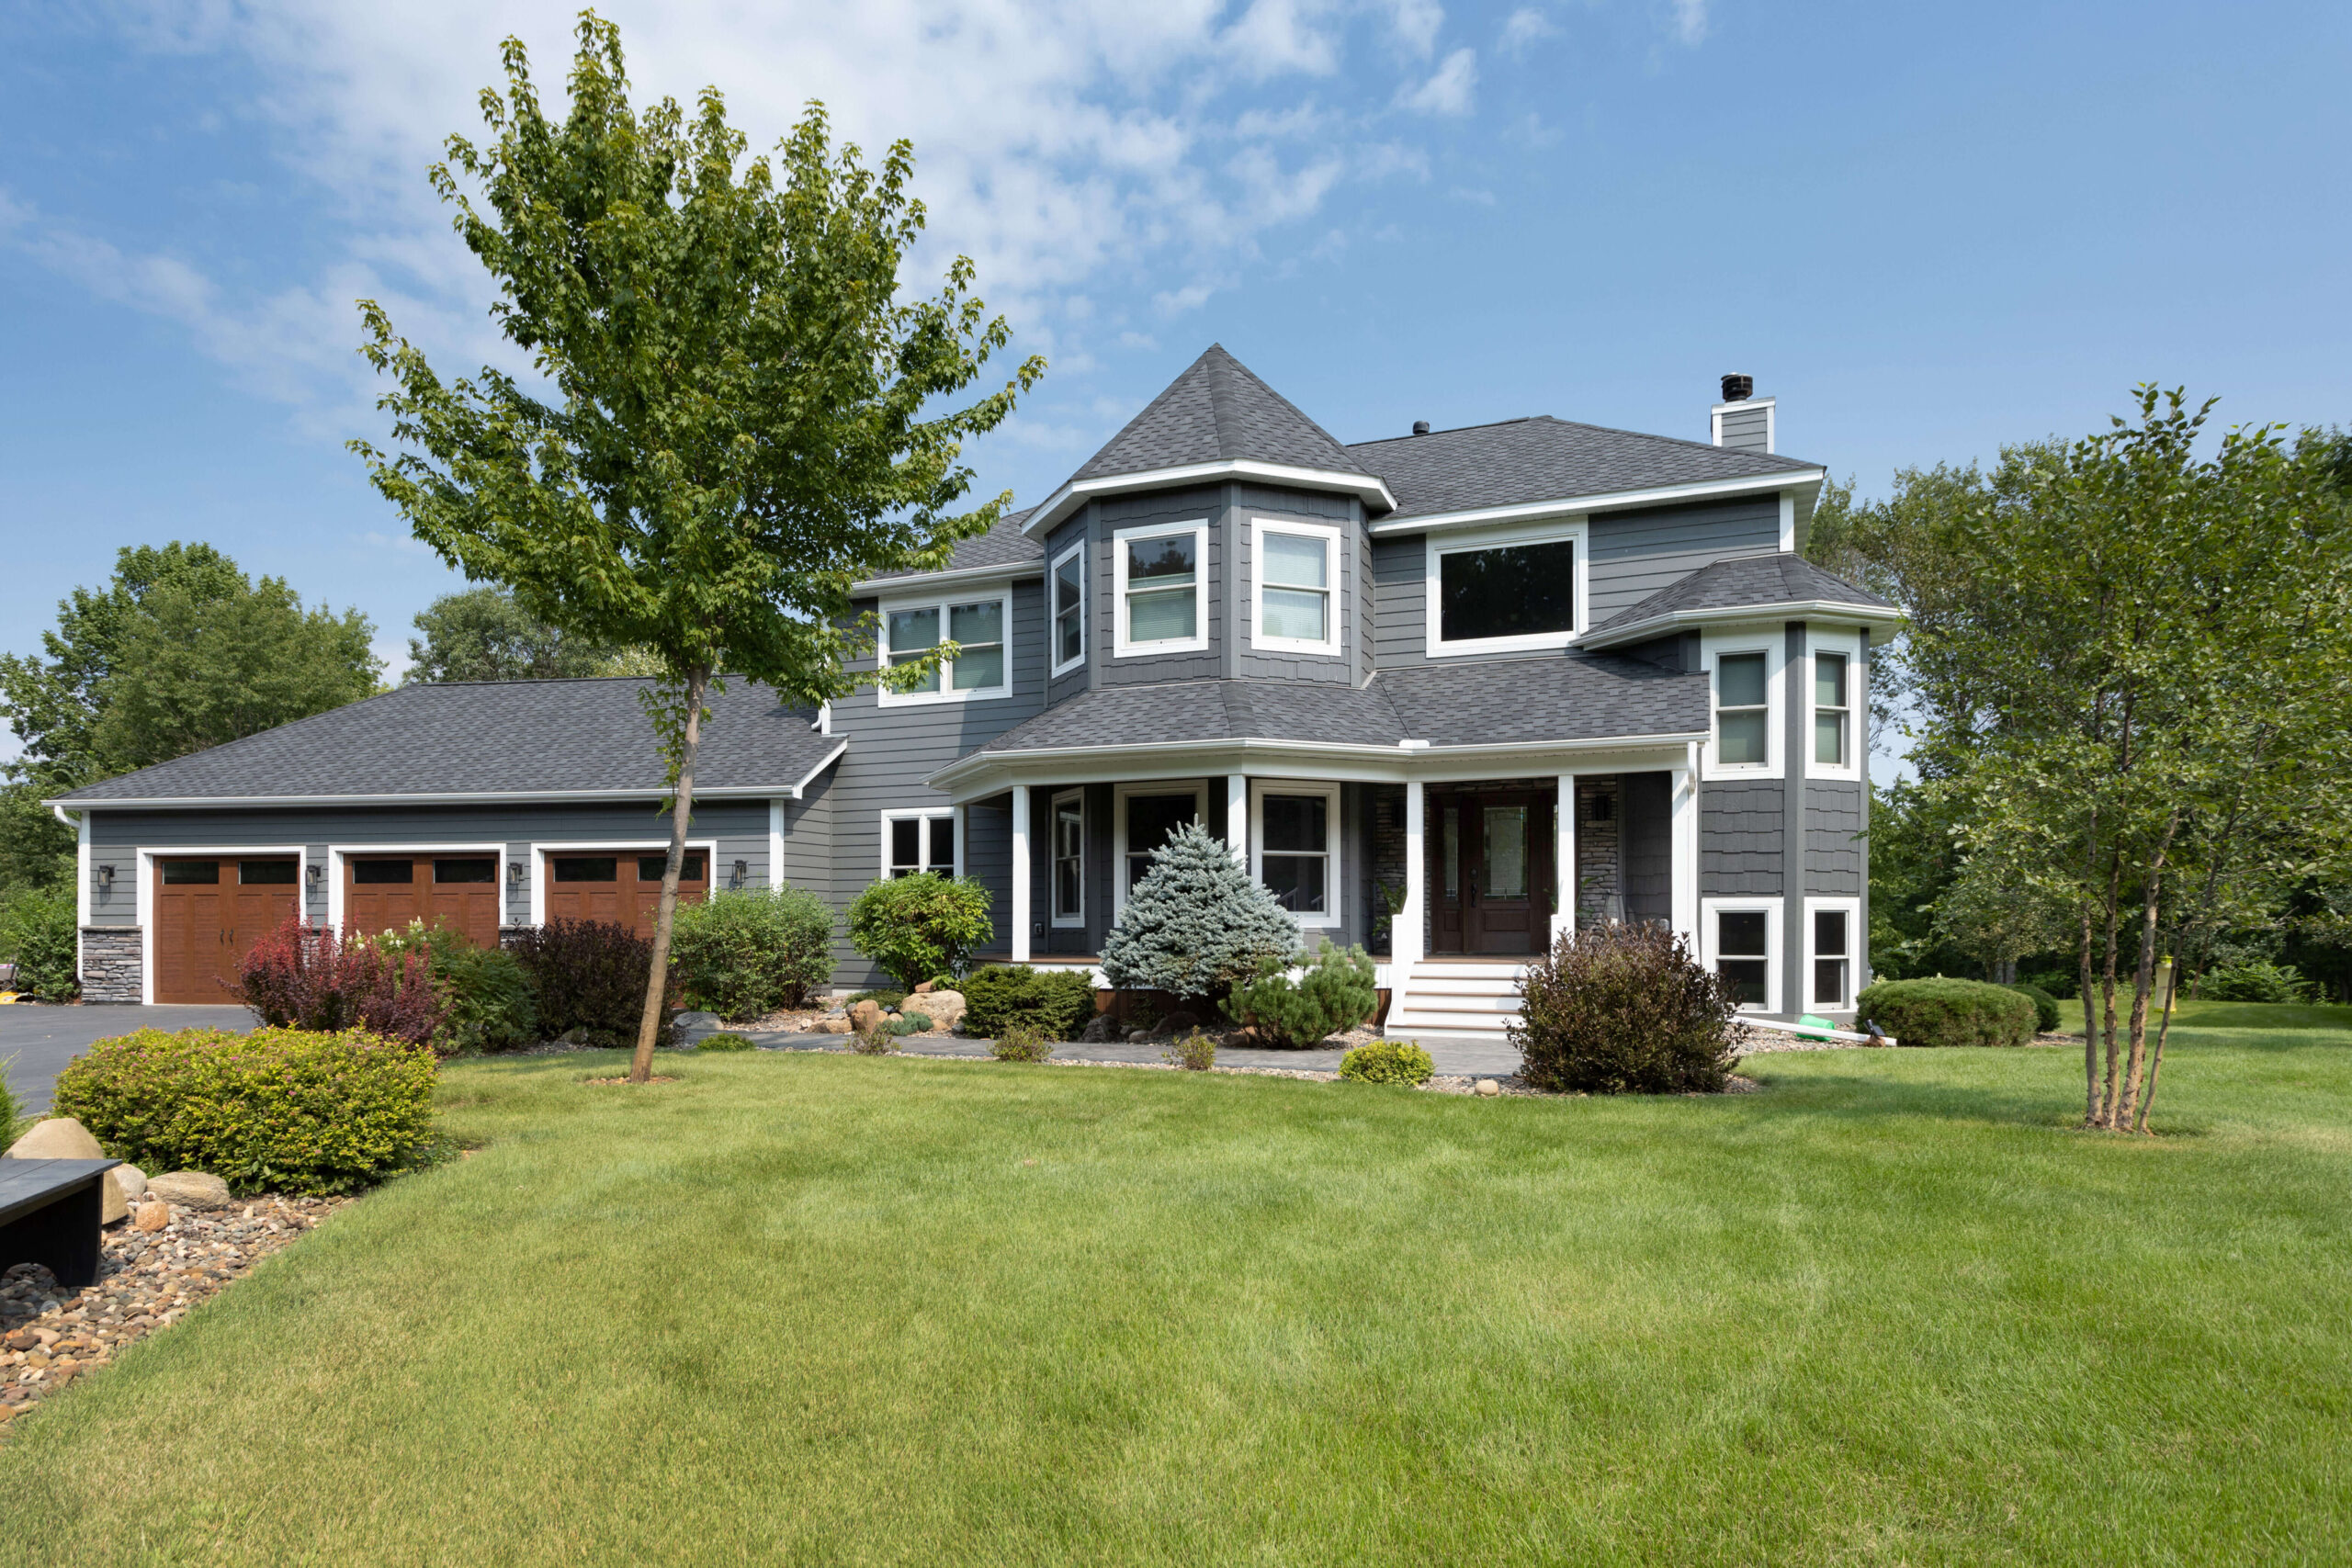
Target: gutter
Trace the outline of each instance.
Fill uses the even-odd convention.
[[[252,808],[591,803],[666,798],[672,792],[660,786],[606,790],[487,792],[255,796],[186,796],[69,798],[43,801],[62,816],[65,809],[248,809]],[[806,786],[846,749],[845,739],[798,784],[788,785],[745,785],[696,788],[696,800],[801,798]]]
[[[1032,511],[1019,526],[1024,536],[1048,528],[1089,499],[1177,485],[1232,479],[1254,479],[1302,488],[1334,490],[1359,497],[1368,505],[1393,512],[1397,504],[1385,481],[1374,475],[1287,466],[1244,459],[1228,459],[1066,482],[1044,503]]]
[[[955,586],[998,581],[1010,582],[1031,577],[1043,577],[1046,562],[1041,558],[1023,562],[901,574],[898,576],[863,581],[853,584],[849,592],[853,597],[888,597],[899,590]]]
[[[1237,738],[1118,745],[1069,746],[976,753],[945,765],[927,777],[925,784],[941,789],[958,778],[990,767],[1113,756],[1151,757],[1214,752],[1247,752],[1400,761],[1495,755],[1506,757],[1545,753],[1628,750],[1704,741],[1711,737],[1707,729],[1585,739],[1439,745],[1411,738],[1390,746]]]
[[[1576,640],[1575,647],[1596,650],[1644,640],[1678,628],[1760,620],[1816,619],[1855,621],[1872,626],[1899,626],[1908,618],[1898,609],[1836,601],[1804,600],[1672,611],[1623,626],[1599,628]]]

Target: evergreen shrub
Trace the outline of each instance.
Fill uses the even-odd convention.
[[[1315,954],[1268,963],[1253,979],[1236,987],[1225,1005],[1230,1018],[1252,1027],[1266,1042],[1280,1047],[1305,1049],[1361,1024],[1377,1008],[1376,968],[1362,947],[1339,948],[1326,940]],[[1304,970],[1296,980],[1290,976],[1294,966]]]
[[[2294,1003],[2309,1000],[2312,988],[2295,966],[2277,964],[2264,960],[2253,960],[2212,968],[2200,979],[2198,994],[2201,998],[2222,1001],[2269,1003]]]
[[[959,984],[967,1007],[960,1025],[968,1036],[995,1038],[1014,1028],[1028,1028],[1053,1041],[1075,1040],[1095,1012],[1091,977],[1082,971],[1033,969],[1026,965],[988,965],[976,968]]]
[[[961,970],[971,953],[992,938],[991,894],[978,880],[922,873],[875,882],[859,894],[849,911],[849,932],[854,948],[888,974],[907,991],[938,972]]]
[[[2031,1039],[2039,1012],[2035,1001],[2005,986],[1949,977],[1880,982],[1864,989],[1857,999],[1859,1019],[1874,1022],[1905,1047],[2022,1046]]]
[[[430,959],[432,982],[442,1001],[441,1020],[432,1043],[443,1055],[503,1052],[521,1049],[539,1040],[538,1013],[529,976],[517,958],[502,949],[460,944],[434,950]]]
[[[1343,1079],[1370,1083],[1417,1086],[1426,1082],[1433,1076],[1434,1065],[1429,1052],[1417,1044],[1406,1041],[1376,1040],[1349,1050],[1343,1057],[1338,1074]]]
[[[329,1032],[270,1027],[243,1035],[206,1028],[170,1032],[151,1029],[96,1042],[59,1074],[54,1114],[79,1119],[109,1155],[148,1170],[199,1169],[220,1177],[236,1192],[324,1193],[350,1190],[420,1161],[434,1145],[435,1056],[425,1045],[355,1030]]]
[[[2035,1010],[2035,1028],[2038,1032],[2054,1032],[2058,1028],[2059,1010],[2056,998],[2046,989],[2030,983],[2020,982],[2007,987],[2026,997],[2034,1003]]]
[[[1521,1020],[1508,1030],[1512,1043],[1522,1055],[1521,1077],[1542,1090],[1605,1093],[1684,1093],[1721,1091],[1735,1058],[1731,1030],[1737,1004],[1728,981],[1699,965],[1679,936],[1648,922],[1581,925],[1528,967]]]
[[[1151,857],[1149,868],[1128,896],[1105,942],[1101,968],[1114,988],[1165,991],[1198,1012],[1236,986],[1256,977],[1270,963],[1287,963],[1300,944],[1297,923],[1234,858],[1228,846],[1196,823],[1180,828]]]
[[[672,951],[673,972],[685,1006],[714,1012],[729,1021],[752,1021],[780,1009],[803,1005],[811,991],[831,980],[835,917],[820,897],[807,889],[788,886],[717,891],[704,901],[678,906]]]
[[[560,919],[515,932],[508,947],[532,982],[541,1031],[551,1036],[568,1036],[582,1044],[610,1048],[633,1048],[640,1023],[651,962],[651,941],[616,923]],[[670,991],[665,991],[657,1044],[674,1044],[674,1020]]]

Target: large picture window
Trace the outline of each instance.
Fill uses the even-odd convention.
[[[1305,927],[1338,924],[1337,890],[1340,886],[1340,793],[1337,785],[1252,784],[1254,875]]]
[[[1117,651],[1124,655],[1194,650],[1206,647],[1205,620],[1206,527],[1201,524],[1188,523],[1121,530],[1114,537],[1118,630]]]
[[[1053,563],[1049,585],[1053,646],[1052,671],[1057,675],[1084,661],[1085,653],[1084,593],[1084,546],[1082,541],[1066,549]]]
[[[1001,697],[1009,694],[1007,631],[1010,604],[1002,593],[985,598],[885,607],[881,659],[892,667],[910,663],[939,646],[944,637],[958,645],[955,657],[940,660],[917,685],[904,692],[880,691],[876,700],[884,706],[900,703]]]
[[[1553,523],[1537,529],[1462,537],[1433,534],[1430,540],[1426,591],[1430,628],[1429,649],[1431,654],[1463,654],[1567,647],[1586,626],[1585,526],[1580,520],[1570,524]]]
[[[1338,589],[1340,534],[1338,530],[1308,525],[1260,520],[1253,523],[1253,565],[1255,599],[1252,646],[1261,649],[1336,657],[1340,653]]]
[[[1079,927],[1084,925],[1084,815],[1082,792],[1074,790],[1055,795],[1051,802],[1052,920],[1057,927]]]
[[[883,877],[893,879],[926,871],[947,876],[957,875],[956,831],[953,810],[941,812],[885,812],[882,822]]]

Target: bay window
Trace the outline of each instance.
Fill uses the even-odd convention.
[[[1702,904],[1702,964],[1730,984],[1736,1005],[1743,1010],[1771,1012],[1780,1010],[1778,971],[1780,953],[1778,929],[1783,906],[1779,898],[1707,898]]]
[[[1255,599],[1252,647],[1336,657],[1340,653],[1336,590],[1339,574],[1339,531],[1309,525],[1260,520],[1253,522],[1253,555]]]
[[[1428,542],[1425,592],[1429,615],[1428,652],[1434,656],[1567,647],[1584,626],[1587,569],[1584,522],[1577,520],[1467,536],[1433,534]]]
[[[1815,690],[1815,762],[1826,768],[1842,769],[1849,767],[1849,657],[1841,652],[1817,651],[1813,654]]]
[[[1768,655],[1762,651],[1721,653],[1715,659],[1716,762],[1723,767],[1769,768],[1770,754]]]
[[[1207,531],[1204,523],[1185,523],[1124,529],[1115,534],[1114,555],[1118,622],[1115,651],[1122,656],[1194,650],[1206,647],[1205,575]]]

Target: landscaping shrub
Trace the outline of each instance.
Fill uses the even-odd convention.
[[[996,1037],[1013,1028],[1027,1027],[1054,1041],[1074,1040],[1094,1012],[1091,977],[1080,971],[1040,971],[1027,965],[989,965],[976,968],[960,984],[967,1007],[961,1024],[966,1033],[978,1037]]]
[[[722,890],[701,902],[679,905],[672,947],[673,972],[682,998],[688,1007],[713,1011],[731,1022],[756,1020],[783,1008],[803,1006],[810,991],[831,979],[835,917],[820,897],[804,888],[786,888]]]
[[[928,1016],[919,1013],[889,1014],[882,1020],[880,1027],[896,1039],[926,1032],[931,1026],[932,1021]]]
[[[897,1036],[892,1033],[886,1023],[871,1030],[853,1032],[847,1037],[852,1050],[859,1054],[873,1055],[893,1054],[898,1050]]]
[[[1265,964],[1255,978],[1236,987],[1225,1005],[1230,1017],[1255,1029],[1261,1037],[1278,1047],[1310,1048],[1333,1034],[1343,1032],[1368,1019],[1377,1006],[1376,967],[1361,947],[1339,948],[1326,940],[1315,954]],[[1293,966],[1304,968],[1299,979],[1290,978]]]
[[[844,1010],[861,1000],[873,1000],[885,1009],[899,1008],[909,994],[903,990],[878,988],[854,993],[840,1004]]]
[[[0,1061],[0,1150],[12,1144],[28,1129],[32,1119],[25,1115],[19,1103],[6,1086],[6,1069],[14,1066],[17,1056],[13,1055]]]
[[[1642,923],[1581,925],[1528,967],[1521,1021],[1510,1028],[1510,1042],[1522,1055],[1521,1077],[1536,1088],[1555,1091],[1661,1093],[1712,1092],[1723,1089],[1734,1059],[1731,1029],[1737,1007],[1729,982],[1698,964],[1680,938],[1660,926]]]
[[[2031,986],[2060,1000],[2075,998],[2079,988],[2079,976],[2077,971],[2070,969],[2047,969],[2021,975],[2019,983]]]
[[[2217,966],[2202,976],[2197,992],[2201,998],[2223,1001],[2270,1003],[2294,1003],[2308,1000],[2312,988],[2294,965],[2280,965],[2261,959]]]
[[[78,994],[76,901],[71,886],[13,889],[0,907],[0,955],[16,963],[15,990],[44,1002],[66,1002]]]
[[[748,1036],[739,1033],[722,1032],[705,1037],[695,1048],[700,1052],[731,1053],[751,1051],[756,1048],[754,1043]]]
[[[1053,1043],[1038,1031],[1028,1026],[1016,1024],[999,1034],[990,1044],[991,1055],[1000,1061],[1037,1063],[1048,1060],[1053,1053]]]
[[[560,919],[516,932],[508,947],[532,981],[541,1031],[550,1035],[567,1035],[582,1043],[614,1048],[634,1047],[640,1021],[650,964],[651,942],[616,923]],[[672,995],[666,991],[657,1044],[674,1043]]]
[[[1370,1083],[1416,1086],[1427,1082],[1435,1071],[1430,1053],[1411,1042],[1378,1040],[1350,1049],[1343,1057],[1338,1073],[1341,1078]]]
[[[514,954],[498,948],[480,948],[462,942],[434,947],[430,959],[432,982],[442,1001],[441,1021],[431,1043],[444,1055],[513,1051],[528,1046],[540,1038],[538,1013],[529,976]]]
[[[1857,999],[1859,1019],[1873,1022],[1905,1047],[2019,1046],[2029,1042],[2035,1029],[2038,1010],[2036,1002],[2007,987],[1963,979],[1935,977],[1877,983],[1864,989]]]
[[[1128,896],[1105,941],[1102,967],[1107,982],[1115,988],[1164,991],[1190,1004],[1206,1004],[1257,976],[1269,963],[1287,961],[1299,946],[1298,926],[1268,890],[1236,862],[1228,846],[1196,823],[1180,828],[1151,857],[1149,868]]]
[[[97,1042],[60,1072],[53,1113],[78,1118],[111,1156],[150,1171],[201,1170],[219,1176],[240,1194],[268,1190],[317,1194],[350,1190],[418,1161],[434,1144],[435,1058],[426,1046],[356,1029],[332,1032],[270,1027],[243,1036],[209,1028],[170,1032],[150,1029]]]
[[[1172,1040],[1163,1046],[1161,1054],[1164,1060],[1183,1069],[1193,1071],[1205,1071],[1214,1066],[1217,1046],[1211,1036],[1195,1030]]]
[[[299,912],[290,914],[247,953],[240,967],[242,998],[267,1025],[328,1034],[356,1029],[419,1044],[430,1043],[442,1024],[443,1000],[433,984],[427,938],[395,934],[385,940],[342,940],[331,926],[311,927]]]
[[[906,991],[938,972],[962,970],[969,954],[994,935],[988,887],[976,880],[923,873],[874,883],[858,895],[849,912],[849,930],[853,947],[899,981]]]
[[[2035,985],[2021,982],[2006,987],[2026,997],[2034,1003],[2036,1016],[2034,1027],[2039,1033],[2053,1032],[2059,1027],[2059,1010],[2056,998],[2048,991]]]

